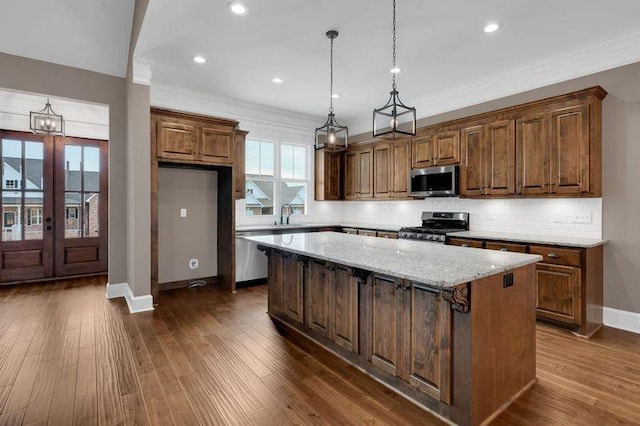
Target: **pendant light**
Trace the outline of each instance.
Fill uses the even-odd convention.
[[[396,65],[396,0],[393,0],[393,54],[392,67],[391,71],[392,75],[392,90],[388,101],[384,106],[373,111],[373,136],[394,139],[404,135],[408,135],[412,136],[416,134],[416,109],[413,107],[408,107],[400,100],[396,85],[396,75],[400,70]]]
[[[55,113],[52,108],[48,98],[44,109],[36,112],[32,111],[30,113],[30,128],[33,133],[36,134],[55,135],[64,136],[64,120],[62,116]]]
[[[328,117],[325,123],[320,127],[315,129],[315,146],[316,150],[322,149],[334,151],[338,151],[346,149],[348,144],[348,128],[338,123],[335,119],[333,104],[334,93],[333,92],[333,48],[334,40],[338,35],[338,31],[334,30],[328,30],[325,35],[330,39],[330,105]]]

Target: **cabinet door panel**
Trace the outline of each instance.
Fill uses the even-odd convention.
[[[391,174],[390,170],[391,164],[391,147],[389,143],[382,143],[384,144],[379,144],[374,147],[374,198],[388,198],[391,194]]]
[[[369,149],[364,149],[358,152],[358,198],[373,198],[373,148],[367,148]]]
[[[199,152],[201,161],[214,164],[229,164],[233,163],[233,132],[214,128],[202,127],[200,131],[200,147]]]
[[[245,197],[245,141],[247,132],[241,131],[237,131],[234,142],[234,161],[233,170],[234,192],[234,199],[241,199]]]
[[[373,290],[372,327],[372,351],[371,362],[388,373],[394,375],[400,375],[401,368],[401,350],[402,312],[403,314],[401,280],[378,275],[374,275],[372,279]]]
[[[456,246],[476,248],[483,248],[485,243],[481,240],[477,240],[458,238],[448,238],[447,243],[447,244]]]
[[[305,321],[308,327],[317,333],[328,338],[330,331],[330,301],[332,298],[331,286],[332,284],[330,275],[324,262],[318,262],[310,259],[307,271],[307,278],[305,281]]]
[[[358,156],[356,151],[350,151],[345,153],[344,160],[344,166],[345,173],[344,180],[344,190],[343,192],[345,199],[352,199],[357,198],[358,184]]]
[[[162,119],[157,122],[157,156],[161,158],[192,161],[196,159],[197,148],[196,143],[197,138],[196,129],[193,125],[182,123],[163,120]]]
[[[283,271],[283,256],[282,252],[275,251],[271,251],[268,260],[268,311],[272,314],[284,314]]]
[[[450,352],[451,330],[451,312],[450,305],[436,293],[413,286],[408,287],[409,291],[405,291],[405,297],[410,293],[410,301],[405,300],[405,308],[408,321],[405,322],[407,329],[404,340],[405,350],[405,356],[408,356],[408,367],[404,375],[404,379],[421,391],[448,404],[450,400],[451,366]]]
[[[537,315],[541,317],[557,320],[569,324],[581,325],[581,312],[580,293],[581,271],[579,268],[538,263],[536,266],[537,286]]]
[[[551,178],[552,192],[567,194],[578,194],[589,191],[589,106],[585,104],[563,109],[552,111],[551,116]]]
[[[285,254],[283,260],[283,266],[282,281],[284,304],[284,313],[291,319],[300,323],[304,322],[303,321],[303,264],[290,254]]]
[[[422,136],[413,138],[411,143],[412,147],[412,168],[421,168],[428,167],[433,165],[433,140],[431,135],[426,136]]]
[[[391,186],[392,196],[398,198],[408,196],[408,187],[409,171],[411,167],[410,160],[411,155],[410,148],[410,141],[408,140],[394,142],[392,145],[392,157],[391,180]]]
[[[550,183],[549,164],[550,156],[549,126],[547,113],[519,118],[517,121],[517,168],[518,172],[517,177],[517,192],[524,195],[531,194],[541,194],[549,191]]]
[[[324,150],[315,150],[315,200],[337,200],[341,199],[342,191],[342,157],[340,153],[329,152]]]
[[[332,282],[333,286],[333,301],[331,318],[331,322],[334,326],[331,330],[331,339],[336,343],[355,353],[359,351],[358,344],[358,331],[359,327],[358,320],[359,316],[358,309],[358,281],[347,269],[340,267],[335,269]]]
[[[461,129],[462,141],[461,165],[460,170],[460,194],[464,196],[475,196],[482,195],[486,184],[486,173],[485,169],[487,164],[486,157],[486,139],[485,126],[481,125]]]
[[[506,120],[489,124],[488,128],[487,151],[487,186],[485,192],[488,195],[504,195],[515,194],[515,153],[516,149],[515,140],[515,124],[514,120]]]
[[[456,130],[454,131],[450,131],[439,133],[434,136],[434,165],[448,165],[460,163],[460,132]]]

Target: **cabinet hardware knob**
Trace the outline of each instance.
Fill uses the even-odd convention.
[[[509,249],[505,247],[504,247],[499,250],[505,252],[509,251]]]
[[[403,286],[400,284],[396,284],[394,285],[395,289],[398,289]]]
[[[560,257],[559,254],[555,253],[549,253],[548,256],[550,258],[558,258]]]

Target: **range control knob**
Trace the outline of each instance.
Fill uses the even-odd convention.
[[[443,242],[445,241],[446,237],[445,235],[441,235],[439,238],[440,241]]]
[[[422,239],[423,237],[423,235],[421,234],[416,234],[416,238],[418,239]]]
[[[432,240],[432,235],[428,234],[426,237],[427,240]]]

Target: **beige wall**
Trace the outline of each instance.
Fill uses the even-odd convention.
[[[161,283],[213,276],[217,276],[217,218],[218,174],[214,171],[167,168],[160,167],[158,174],[159,187],[158,198],[158,230],[159,283]],[[199,259],[199,269],[191,270],[188,265],[189,259]],[[187,208],[187,218],[180,218],[180,208]]]
[[[55,64],[0,53],[0,88],[43,94],[108,105],[109,109],[109,264],[109,283],[121,283],[127,281],[127,237],[126,214],[127,207],[126,192],[127,173],[126,166],[126,91],[124,79]]]

